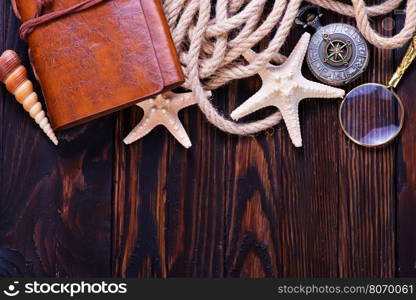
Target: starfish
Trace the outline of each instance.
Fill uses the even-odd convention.
[[[237,120],[260,109],[270,106],[275,106],[280,110],[292,141],[296,147],[302,147],[302,142],[301,131],[299,119],[298,106],[301,100],[307,98],[336,98],[345,96],[345,91],[341,89],[335,88],[322,84],[316,82],[310,81],[303,77],[301,70],[303,62],[308,46],[310,38],[310,33],[304,33],[292,53],[282,65],[276,66],[269,64],[258,73],[262,79],[263,84],[260,90],[231,113],[231,118]],[[248,63],[254,61],[256,55],[251,49],[243,54]]]
[[[167,128],[172,135],[186,148],[190,148],[192,145],[190,140],[178,116],[178,112],[184,108],[196,104],[197,101],[191,92],[187,93],[179,93],[167,92],[167,93],[159,95],[155,97],[138,103],[136,105],[142,108],[144,112],[144,116],[137,126],[134,128],[124,140],[124,143],[131,144],[149,133],[153,129],[158,126],[162,125]]]

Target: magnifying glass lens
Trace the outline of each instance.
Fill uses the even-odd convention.
[[[376,147],[387,143],[394,139],[399,133],[403,125],[404,119],[404,110],[401,101],[395,92],[385,86],[377,84],[365,84],[353,89],[345,98],[340,108],[340,122],[345,134],[356,143],[368,147]]]

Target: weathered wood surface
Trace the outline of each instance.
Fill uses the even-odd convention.
[[[414,66],[398,89],[406,106],[407,122],[401,140],[380,150],[367,150],[354,145],[344,137],[338,124],[338,100],[305,100],[300,107],[304,147],[296,150],[292,145],[284,125],[251,138],[228,136],[209,125],[195,106],[180,113],[194,146],[186,151],[162,128],[157,128],[144,139],[130,146],[123,145],[121,141],[142,115],[135,107],[60,134],[61,146],[55,149],[1,86],[0,93],[0,276],[64,276],[199,277],[386,277],[415,275],[416,247],[415,225],[416,203],[416,154],[414,148],[416,134],[412,120],[416,118],[413,83],[416,78]],[[233,83],[215,92],[214,102],[226,115],[260,87],[260,78],[251,78]],[[348,88],[367,81],[387,82],[403,52],[373,50],[369,69],[362,78]],[[0,49],[13,48],[26,58],[24,43],[18,41],[16,32],[18,24],[11,12],[9,0],[0,3]],[[289,53],[302,32],[295,28],[284,50]],[[381,18],[376,18],[372,25],[384,34]],[[339,17],[328,14],[324,22],[340,21]],[[267,109],[254,116],[266,116],[271,110]],[[400,24],[402,16],[394,16]]]
[[[401,136],[401,139],[396,158],[397,185],[396,190],[398,198],[396,206],[397,210],[396,214],[397,234],[397,275],[404,277],[416,277],[416,234],[415,230],[416,200],[416,127],[414,121],[416,118],[416,95],[415,91],[416,68],[412,66],[402,80],[398,89],[398,93],[402,99],[405,108],[406,118],[405,128]],[[406,49],[402,49],[396,53],[398,62],[404,55]],[[398,24],[402,26],[404,22],[404,17],[401,13],[397,19]]]

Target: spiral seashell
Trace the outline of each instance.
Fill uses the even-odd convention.
[[[30,115],[49,138],[55,145],[58,145],[58,141],[52,129],[44,110],[42,109],[42,105],[38,99],[38,95],[34,91],[32,82],[28,80],[27,71],[25,67],[21,65],[21,61],[18,55],[13,50],[6,50],[0,57],[0,81],[4,83],[8,91],[14,95],[16,99]]]

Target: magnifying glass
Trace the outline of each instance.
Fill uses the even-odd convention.
[[[411,44],[398,68],[394,74],[388,85],[384,85],[375,83],[366,83],[355,88],[348,93],[341,104],[339,111],[339,118],[342,129],[348,138],[357,144],[366,147],[379,147],[387,144],[394,140],[399,134],[404,125],[404,107],[400,98],[394,91],[406,71],[416,57],[416,34],[412,40]]]

